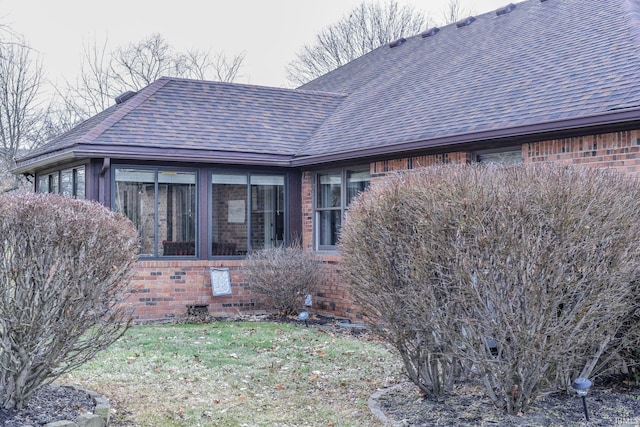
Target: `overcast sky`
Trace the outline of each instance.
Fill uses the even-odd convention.
[[[316,34],[342,17],[363,0],[183,0],[177,1],[155,0],[111,0],[98,2],[90,0],[0,0],[0,22],[22,35],[32,47],[41,53],[47,76],[52,80],[61,83],[64,78],[73,81],[79,72],[83,48],[86,43],[95,39],[101,44],[106,40],[111,48],[139,41],[158,32],[178,51],[193,48],[214,52],[224,52],[230,57],[245,51],[245,58],[238,82],[272,86],[287,86],[285,68],[305,44],[312,44]],[[409,4],[431,16],[438,22],[442,21],[443,12],[449,0],[396,0],[401,4]],[[510,0],[462,0],[462,7],[475,14],[491,11],[508,4]]]

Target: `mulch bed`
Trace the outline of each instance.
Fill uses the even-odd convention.
[[[405,383],[392,388],[378,397],[377,402],[384,415],[398,426],[492,426],[496,427],[519,426],[619,426],[623,425],[640,426],[640,387],[628,388],[615,383],[606,386],[592,387],[586,399],[590,422],[586,422],[582,401],[580,397],[563,393],[548,393],[540,396],[526,413],[515,416],[506,415],[503,411],[496,409],[478,384],[465,384],[457,385],[452,393],[439,403],[425,398],[417,387],[411,383]]]
[[[93,412],[95,405],[94,401],[87,392],[77,389],[69,387],[63,387],[52,385],[48,385],[41,388],[35,392],[26,408],[19,410],[4,410],[0,409],[0,425],[6,427],[17,427],[40,426],[57,421],[61,421],[65,420],[74,421],[81,415],[89,412]]]

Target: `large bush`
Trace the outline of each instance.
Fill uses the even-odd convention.
[[[284,316],[297,313],[302,307],[307,295],[313,295],[324,279],[324,272],[322,263],[316,259],[313,253],[302,248],[300,244],[295,242],[288,246],[282,246],[267,248],[254,252],[247,256],[245,264],[245,280],[249,285],[262,299],[264,304]]]
[[[128,280],[137,257],[138,243],[136,231],[127,219],[95,203],[60,196],[31,194],[0,194],[0,406],[6,409],[23,407],[36,389],[84,363],[119,337],[130,323],[131,315],[119,303],[128,289]]]
[[[513,414],[526,409],[542,387],[568,389],[574,377],[596,375],[602,355],[617,354],[619,347],[637,344],[637,328],[627,328],[630,315],[637,307],[636,283],[640,273],[640,186],[635,181],[601,170],[544,165],[524,165],[505,167],[450,165],[394,175],[376,184],[352,204],[342,230],[340,244],[350,291],[375,330],[396,346],[402,356],[409,378],[431,397],[448,391],[456,373],[466,373],[472,367],[481,373],[487,394],[495,404]]]

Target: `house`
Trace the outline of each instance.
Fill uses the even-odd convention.
[[[214,314],[257,309],[254,298],[242,278],[242,261],[247,252],[288,242],[298,235],[336,274],[313,299],[315,309],[340,317],[358,314],[341,286],[336,245],[340,224],[350,200],[372,182],[390,172],[450,162],[501,161],[552,162],[610,168],[635,176],[640,172],[640,0],[528,0],[439,28],[432,28],[381,47],[295,90],[163,77],[137,93],[122,94],[111,107],[20,159],[14,172],[31,177],[36,191],[61,193],[97,201],[128,216],[140,231],[141,247],[136,279],[141,289],[131,298],[139,320],[185,315],[187,304],[206,303]],[[211,268],[228,269],[232,294],[213,296],[209,273]]]

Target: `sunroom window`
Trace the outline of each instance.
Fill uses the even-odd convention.
[[[355,197],[369,186],[370,180],[370,173],[367,167],[319,173],[316,176],[316,194],[314,207],[315,213],[315,232],[316,250],[335,250],[343,217],[348,206]]]
[[[284,244],[285,226],[284,218],[285,212],[285,176],[279,175],[236,173],[213,173],[211,180],[211,256],[242,256],[253,250],[278,246]]]
[[[167,256],[196,256],[197,240],[197,172],[187,170],[170,170],[155,168],[138,168],[116,167],[114,175],[115,179],[114,210],[123,214],[133,222],[140,236],[140,256],[162,257]]]
[[[65,169],[38,176],[37,183],[37,192],[42,193],[49,193],[60,194],[81,199],[85,198],[85,166],[79,166],[77,167]]]

